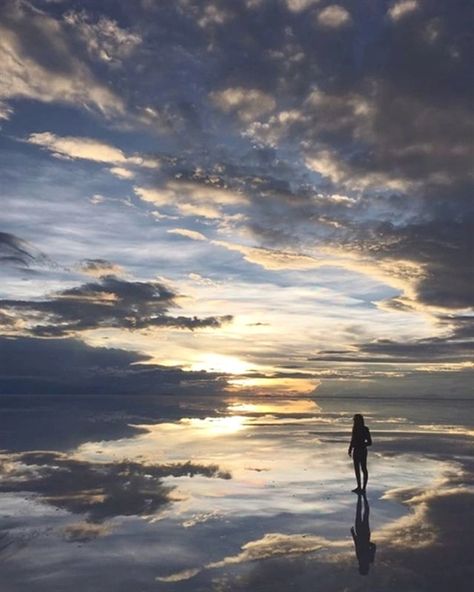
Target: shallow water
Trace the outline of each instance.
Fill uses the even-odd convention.
[[[442,549],[452,563],[444,566],[460,590],[468,588],[471,575],[463,544],[472,534],[464,504],[472,500],[472,472],[471,461],[474,415],[470,401],[419,400],[230,398],[199,401],[108,396],[102,397],[4,397],[0,404],[2,447],[0,482],[0,574],[8,592],[28,590],[48,591],[199,590],[314,590],[318,580],[324,590],[445,590],[445,582],[430,565]],[[370,477],[366,504],[350,491],[356,485],[347,451],[352,416],[356,412],[363,412],[375,442],[369,454]],[[366,575],[361,575],[350,528],[366,515],[377,551]],[[453,551],[452,527],[458,532]]]

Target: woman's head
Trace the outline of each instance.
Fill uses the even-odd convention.
[[[353,418],[354,429],[355,428],[359,428],[364,427],[364,419],[362,414],[355,414]]]

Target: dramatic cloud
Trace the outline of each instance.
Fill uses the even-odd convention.
[[[55,102],[95,108],[108,115],[124,112],[123,101],[106,85],[98,81],[88,66],[77,57],[70,39],[62,23],[40,11],[36,10],[26,2],[16,2],[9,0],[2,5],[0,31],[0,99],[33,99],[48,103]]]
[[[375,372],[370,359],[408,360],[412,354],[424,369],[430,351],[438,365],[466,364],[468,343],[452,335],[444,317],[469,317],[474,303],[472,171],[472,108],[470,10],[465,2],[390,1],[381,5],[350,0],[341,4],[314,0],[142,2],[130,9],[122,2],[92,10],[87,3],[80,11],[67,3],[8,1],[1,10],[4,85],[0,85],[0,115],[10,117],[13,106],[20,114],[2,122],[10,156],[1,172],[6,186],[8,232],[22,235],[21,211],[29,213],[25,236],[32,240],[35,227],[48,224],[54,235],[41,238],[41,248],[56,258],[65,244],[72,254],[60,277],[49,278],[52,298],[38,299],[39,289],[16,279],[5,298],[1,320],[5,332],[66,336],[78,331],[192,325],[191,318],[171,317],[169,310],[178,299],[139,315],[112,290],[107,298],[68,294],[72,279],[63,277],[81,260],[93,258],[116,262],[128,275],[152,284],[158,268],[177,288],[191,276],[210,279],[193,283],[189,291],[206,327],[231,298],[240,290],[234,309],[242,319],[223,330],[233,355],[304,365],[316,350],[343,351],[342,357],[366,362],[359,376]],[[332,304],[303,304],[312,327],[284,354],[276,344],[275,327],[293,322],[302,292],[323,287],[348,296],[351,308],[342,312]],[[260,319],[274,313],[255,301],[254,293],[294,286],[294,303],[278,301],[279,319]],[[196,349],[178,335],[171,348],[177,353]],[[344,325],[352,312],[361,319],[357,336]],[[55,159],[41,158],[31,145],[48,150]],[[81,107],[76,119],[69,116],[70,106]],[[89,204],[97,204],[94,213],[103,225],[90,215]],[[215,347],[201,340],[197,349]],[[100,268],[83,271],[104,276]],[[54,212],[54,225],[44,214]],[[327,348],[320,341],[328,333]],[[85,247],[94,243],[93,255]]]
[[[180,316],[174,317],[167,314],[170,307],[176,306],[176,294],[158,282],[132,282],[112,276],[105,276],[98,281],[55,293],[48,299],[36,301],[32,300],[0,300],[0,310],[19,318],[23,321],[27,332],[33,335],[47,337],[54,337],[74,335],[82,331],[109,328],[135,330],[157,327],[173,327],[193,330],[199,328],[216,327],[231,320],[230,316],[201,318]]]

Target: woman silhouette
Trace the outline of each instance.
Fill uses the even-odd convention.
[[[371,445],[372,441],[369,429],[365,425],[363,416],[360,413],[353,416],[353,425],[351,441],[349,446],[348,453],[353,459],[354,469],[357,482],[357,487],[351,491],[355,493],[360,493],[365,491],[368,479],[367,462],[367,446]],[[360,475],[361,469],[363,474],[363,486],[361,489],[361,479]]]

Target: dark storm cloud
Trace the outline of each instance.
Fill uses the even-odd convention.
[[[27,452],[17,455],[11,455],[3,458],[14,464],[13,471],[3,472],[0,487],[2,493],[27,492],[38,494],[44,502],[72,513],[86,515],[89,521],[98,523],[116,516],[147,515],[154,514],[172,501],[170,494],[174,488],[161,482],[166,477],[191,477],[199,475],[209,478],[231,479],[231,475],[227,472],[221,471],[217,465],[201,465],[190,462],[169,464],[144,464],[130,461],[112,462],[90,462],[77,459],[58,452]]]
[[[11,315],[15,315],[31,324],[30,333],[37,336],[48,337],[58,337],[72,335],[86,330],[104,328],[117,328],[133,330],[157,327],[172,327],[192,330],[205,327],[218,327],[223,323],[231,321],[231,316],[202,318],[179,316],[174,317],[167,314],[169,308],[176,305],[176,294],[158,282],[134,282],[107,275],[96,282],[87,283],[77,287],[56,292],[49,299],[37,301],[29,300],[0,300],[0,310]]]

